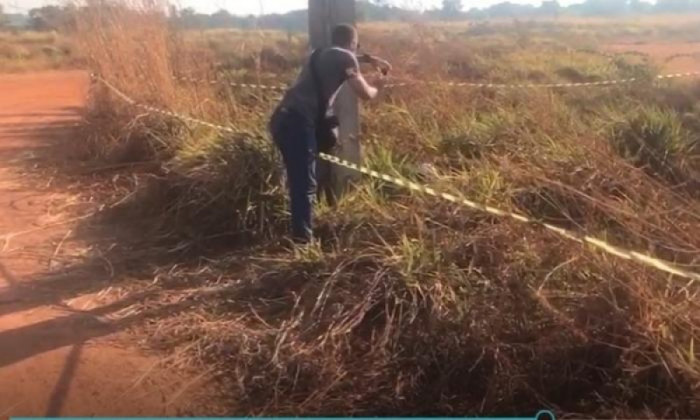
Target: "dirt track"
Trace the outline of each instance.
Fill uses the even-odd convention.
[[[145,356],[122,340],[120,324],[109,322],[109,314],[123,308],[118,302],[107,305],[95,304],[100,289],[109,286],[105,281],[90,275],[72,278],[72,272],[64,270],[59,257],[66,249],[79,249],[79,243],[72,239],[74,225],[68,222],[85,210],[74,193],[52,186],[52,180],[37,178],[33,167],[48,158],[46,151],[75,133],[88,88],[88,78],[83,72],[55,72],[39,74],[0,76],[0,225],[0,419],[9,416],[155,416],[188,413],[188,403],[182,393],[183,385],[192,382],[163,371],[157,358]],[[6,237],[17,232],[24,234]]]
[[[673,43],[652,42],[643,44],[631,43],[626,43],[612,44],[605,46],[607,50],[614,53],[637,52],[647,55],[659,66],[662,72],[687,72],[700,71],[700,43],[694,42],[683,43],[679,42]]]

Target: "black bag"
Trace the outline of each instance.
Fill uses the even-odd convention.
[[[323,91],[318,69],[318,58],[323,50],[319,48],[312,52],[310,59],[310,70],[317,94],[318,108],[318,114],[316,120],[316,127],[315,131],[318,147],[318,151],[322,153],[329,153],[334,149],[338,142],[338,135],[339,119],[334,115],[328,116],[327,111],[328,103],[323,97]]]

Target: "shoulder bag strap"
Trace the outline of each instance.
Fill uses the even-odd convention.
[[[323,49],[320,48],[313,51],[310,57],[310,62],[309,64],[311,73],[317,96],[318,108],[318,113],[317,118],[318,122],[323,121],[326,115],[327,111],[327,104],[323,97],[323,89],[318,70],[318,63],[319,57]]]

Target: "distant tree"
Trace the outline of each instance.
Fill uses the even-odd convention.
[[[371,1],[361,1],[357,2],[358,20],[365,21],[382,21],[391,19],[392,9],[387,0],[373,0]]]
[[[488,15],[485,10],[478,8],[474,7],[470,9],[469,10],[466,14],[467,19],[474,20],[482,20],[488,18]]]
[[[308,27],[308,13],[302,9],[284,14],[275,14],[260,16],[257,20],[259,27],[272,29],[274,28],[279,29],[283,29],[289,32],[298,31],[305,31]],[[255,21],[255,17],[250,17],[251,23]]]
[[[50,5],[39,8],[31,9],[29,12],[30,27],[35,30],[41,31],[52,30],[58,30],[65,29],[72,25],[75,9],[68,7],[62,7],[54,5]]]
[[[540,7],[539,12],[543,15],[547,16],[556,17],[555,18],[559,16],[562,8],[560,4],[557,0],[550,0],[546,1],[543,1]]]
[[[195,9],[191,7],[187,7],[187,8],[182,9],[179,14],[180,17],[182,18],[191,17],[195,15],[196,15],[196,13]]]
[[[173,16],[186,27],[192,27],[191,24],[194,23],[196,12],[193,8],[190,7],[183,9],[178,13]]]
[[[177,7],[173,4],[170,4],[168,8],[168,17],[172,20],[178,20],[179,16],[179,12]]]
[[[176,15],[170,17],[177,22],[177,25],[184,28],[193,29],[203,29],[208,27],[210,16],[208,15],[198,14],[193,8],[190,7],[183,9]]]
[[[488,8],[487,12],[490,17],[499,18],[516,18],[534,15],[537,9],[531,5],[517,4],[506,1],[502,3],[496,4]]]
[[[7,26],[7,25],[9,22],[9,18],[5,15],[4,10],[2,4],[0,4],[0,29],[2,29]]]
[[[232,27],[234,23],[234,17],[226,10],[222,9],[212,14],[209,20],[209,24],[208,26],[217,28],[221,28]]]
[[[396,6],[397,1],[389,0],[358,0],[357,7],[359,17],[366,21],[413,21],[420,20],[421,16],[421,12]]]
[[[501,17],[510,18],[525,18],[535,16],[547,16],[556,17],[564,13],[568,14],[594,16],[607,15],[619,15],[627,13],[684,12],[696,10],[700,11],[700,0],[659,0],[654,6],[651,0],[584,0],[566,7],[562,7],[559,0],[542,0],[539,7],[510,0],[485,8],[472,7],[468,12],[463,12],[463,6],[470,3],[459,0],[442,0],[442,8],[436,8],[420,12],[406,7],[407,4],[420,4],[422,0],[357,0],[357,15],[359,21],[392,21],[445,20],[457,20],[461,19],[478,20]],[[168,13],[171,22],[181,27],[196,29],[231,27],[247,29],[252,28],[280,29],[288,31],[305,31],[308,25],[308,15],[303,9],[283,14],[268,14],[260,16],[242,16],[234,15],[223,9],[211,15],[198,13],[192,8],[178,10],[171,8]],[[46,27],[47,16],[52,14],[42,9],[42,13],[34,17],[34,26]]]
[[[662,12],[673,12],[682,10],[686,9],[688,1],[684,0],[659,0],[656,5],[655,10]]]
[[[445,16],[454,16],[460,14],[463,8],[462,1],[460,0],[443,0],[442,5],[442,11]]]
[[[626,13],[628,10],[628,0],[587,0],[577,7],[584,15],[617,15]]]
[[[654,6],[650,3],[643,0],[630,0],[629,7],[629,11],[633,13],[647,13],[653,11]]]
[[[679,12],[696,11],[700,11],[700,0],[658,0],[654,10],[661,12]]]

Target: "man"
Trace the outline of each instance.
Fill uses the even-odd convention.
[[[273,138],[281,152],[286,169],[291,204],[292,232],[293,239],[297,242],[306,243],[313,239],[312,226],[312,213],[317,191],[316,168],[316,155],[318,151],[318,145],[315,133],[321,106],[331,109],[342,84],[346,82],[358,97],[364,100],[374,99],[378,93],[378,89],[368,84],[360,70],[359,61],[370,64],[386,73],[391,69],[390,64],[384,60],[368,55],[356,56],[359,40],[357,31],[353,26],[344,24],[336,26],[332,33],[332,47],[316,52],[305,65],[295,83],[286,93],[271,118],[270,129]]]

